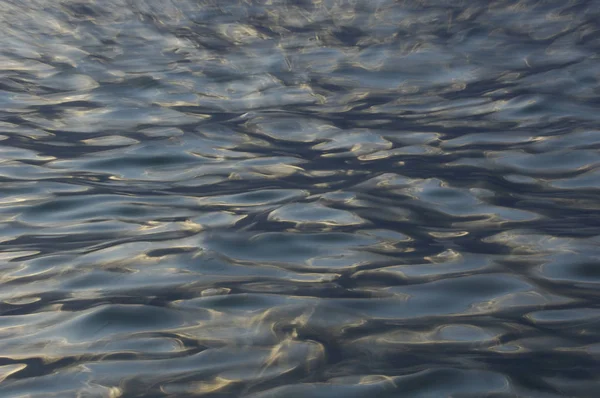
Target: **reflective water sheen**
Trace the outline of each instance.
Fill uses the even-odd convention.
[[[0,8],[0,397],[57,397],[598,397],[600,379],[600,2],[593,0],[498,1],[422,0],[2,0]]]

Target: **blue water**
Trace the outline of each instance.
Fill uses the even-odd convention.
[[[501,1],[289,0],[1,0],[0,5],[0,397],[252,397],[598,397],[600,390],[600,2],[592,0]]]

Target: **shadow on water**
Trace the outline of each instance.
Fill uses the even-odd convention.
[[[600,250],[600,168],[599,91],[600,3],[593,1],[419,1],[365,0],[249,1],[5,0],[0,6],[0,390],[2,397],[479,397],[596,397],[600,388]]]

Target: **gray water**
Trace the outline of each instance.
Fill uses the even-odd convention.
[[[600,395],[600,2],[592,0],[505,1],[283,0],[105,0],[97,1],[1,0],[0,17],[0,397],[588,397]]]

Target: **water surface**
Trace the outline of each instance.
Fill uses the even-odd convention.
[[[91,1],[3,0],[0,6],[0,396],[4,397],[564,397],[596,397],[600,388],[600,112],[600,3],[592,0],[555,1],[233,0],[113,0]]]

